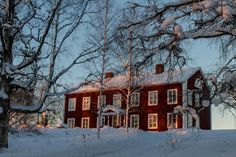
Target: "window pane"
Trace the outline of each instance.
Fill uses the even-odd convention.
[[[75,111],[75,100],[77,99],[73,98],[69,98],[68,109],[68,111]]]
[[[177,102],[177,89],[171,89],[167,91],[168,98],[167,99],[168,104],[176,104]]]
[[[114,94],[113,97],[113,106],[121,107],[121,95],[119,94]]]
[[[149,91],[149,105],[157,105],[158,103],[158,91]]]
[[[139,93],[132,93],[131,96],[131,106],[139,106],[139,102],[140,96],[139,98]]]
[[[82,109],[85,110],[89,110],[90,108],[90,97],[83,97],[83,104]]]
[[[151,129],[156,129],[157,127],[157,114],[149,114],[148,117],[148,128]]]

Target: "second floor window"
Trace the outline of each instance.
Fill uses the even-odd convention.
[[[177,89],[171,89],[167,90],[167,103],[170,104],[177,104]]]
[[[69,98],[68,103],[68,111],[75,111],[76,107],[76,98]]]
[[[149,91],[148,101],[148,105],[151,106],[159,104],[158,103],[158,91]]]
[[[101,99],[100,98],[100,96],[98,96],[98,103],[97,107],[99,110],[100,100],[102,100],[101,101],[102,108],[105,107],[106,103],[106,95],[102,95]]]
[[[121,100],[121,94],[114,94],[113,97],[113,106],[120,107],[121,107],[121,102],[122,98]]]
[[[138,106],[139,106],[140,100],[140,94],[138,93],[132,93],[131,96],[131,107]]]
[[[83,101],[82,110],[90,110],[90,97],[83,97]]]

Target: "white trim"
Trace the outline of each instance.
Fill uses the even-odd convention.
[[[158,91],[156,90],[154,91],[148,91],[148,106],[154,106],[158,105]],[[157,101],[156,99],[157,102],[153,104],[150,103],[150,94],[152,93],[157,93]]]
[[[158,127],[158,114],[156,113],[151,113],[153,114],[148,114],[148,129],[157,129]],[[153,127],[150,127],[149,123],[150,125],[149,120],[151,116],[156,116],[156,124],[155,125],[157,126]]]
[[[173,104],[177,104],[178,102],[178,91],[175,87],[175,89],[168,89],[167,92],[167,104],[172,105]],[[173,92],[174,90],[176,94],[176,100],[172,102],[168,101],[170,100],[169,97],[169,92]],[[173,93],[172,94],[173,96]],[[172,98],[171,99],[172,101]]]
[[[75,127],[75,118],[67,118],[67,124],[69,128],[73,128]],[[73,127],[70,127],[69,123],[71,123],[69,122],[73,121],[72,126]]]
[[[122,106],[122,98],[121,94],[113,94],[113,106],[120,107]],[[115,104],[114,103],[114,97],[119,97],[120,101],[120,104],[119,105]]]
[[[90,124],[90,118],[88,117],[82,117],[81,122],[81,128],[89,128]],[[88,120],[88,127],[83,127],[84,123],[83,125],[83,120]]]
[[[130,115],[130,128],[139,128],[139,123],[140,123],[139,119],[139,115],[137,114],[132,114],[134,115]],[[132,120],[131,122],[132,118],[133,117],[137,117],[138,123],[137,122],[137,127],[132,127]]]
[[[75,111],[76,109],[76,98],[69,98],[68,101],[68,111]],[[70,108],[70,102],[73,101],[74,108],[72,108],[74,109]]]
[[[82,102],[82,110],[90,110],[90,104],[91,104],[91,97],[83,97],[83,102]],[[88,101],[88,106],[86,106],[87,104],[85,104],[86,101]],[[87,99],[87,100],[86,100]],[[85,106],[86,106],[86,107]]]

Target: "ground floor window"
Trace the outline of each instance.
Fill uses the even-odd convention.
[[[130,118],[130,127],[133,128],[139,128],[139,115],[131,115]]]
[[[148,114],[148,129],[157,129],[158,127],[158,122],[157,124],[158,120],[158,115],[156,114]]]
[[[69,128],[74,128],[75,126],[75,118],[68,118],[67,120],[67,124]]]
[[[102,122],[101,126],[105,126],[105,117],[102,117]]]
[[[82,118],[82,121],[81,128],[89,128],[89,117],[86,117]]]
[[[179,115],[172,113],[167,113],[167,128],[177,128],[177,116]]]

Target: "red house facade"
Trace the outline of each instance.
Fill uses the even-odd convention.
[[[134,128],[138,128],[143,130],[158,131],[164,131],[170,128],[183,128],[194,127],[197,122],[191,112],[176,112],[176,107],[178,106],[191,108],[198,114],[199,118],[198,124],[201,129],[211,129],[211,112],[210,107],[206,106],[204,103],[209,95],[209,91],[203,74],[201,68],[195,68],[185,67],[181,69],[170,72],[164,71],[164,66],[160,64],[156,66],[155,73],[144,75],[143,80],[139,85],[141,89],[131,94],[131,101],[129,111],[129,127]],[[103,107],[102,108],[102,118],[100,123],[103,126],[107,125],[113,127],[121,127],[125,126],[126,98],[125,89],[122,89],[125,81],[125,76],[115,76],[111,73],[106,73],[106,87],[103,93],[102,99],[99,99],[99,90],[96,84],[89,84],[65,95],[65,102],[64,123],[68,124],[69,127],[94,128],[97,126],[98,108],[99,100],[102,100]]]

